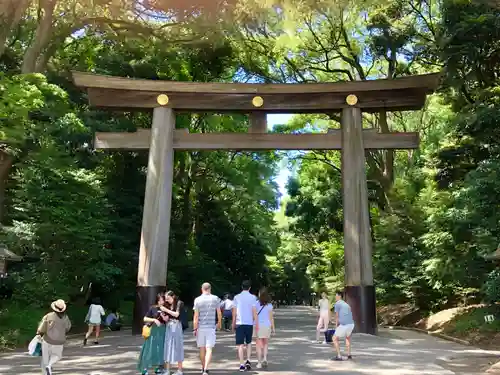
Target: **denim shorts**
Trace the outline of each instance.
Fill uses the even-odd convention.
[[[252,340],[253,330],[253,325],[237,325],[235,333],[236,345],[251,344]]]

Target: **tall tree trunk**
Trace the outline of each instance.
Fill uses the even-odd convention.
[[[29,7],[30,1],[28,0],[0,0],[0,58],[6,50],[7,40],[9,36],[19,23],[23,15]]]
[[[13,158],[10,154],[0,149],[0,223],[2,222],[4,215],[4,209],[6,184],[10,169],[11,169]]]
[[[22,73],[31,73],[36,71],[37,62],[40,55],[49,44],[52,36],[53,26],[54,10],[57,0],[40,0],[41,16],[36,30],[35,37],[25,53],[21,69]]]
[[[384,156],[384,168],[382,172],[383,175],[387,180],[389,184],[387,185],[391,186],[394,181],[394,150],[383,150]],[[387,111],[384,110],[379,113],[379,124],[381,133],[390,133],[387,116]]]
[[[188,250],[190,241],[192,237],[193,233],[194,219],[192,201],[192,194],[194,181],[193,178],[193,159],[191,153],[187,153],[183,156],[183,160],[181,164],[183,169],[181,182],[184,187],[181,202],[181,211],[179,224],[180,224],[179,232],[178,236],[179,240],[178,244],[184,253]]]

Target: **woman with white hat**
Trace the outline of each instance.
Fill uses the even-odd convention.
[[[42,319],[37,330],[38,335],[42,336],[42,368],[45,372],[45,375],[52,375],[52,366],[61,359],[63,351],[63,347],[66,340],[66,336],[71,327],[71,323],[65,312],[66,310],[66,304],[64,300],[60,299],[51,303],[51,308],[53,311],[45,315]]]

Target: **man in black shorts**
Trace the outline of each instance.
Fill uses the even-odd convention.
[[[242,284],[242,292],[236,296],[233,301],[233,313],[232,326],[235,333],[236,342],[240,364],[239,370],[242,372],[251,370],[251,347],[254,321],[258,325],[256,308],[257,300],[256,296],[249,292],[251,285],[250,281],[244,281]],[[245,359],[245,347],[246,349],[246,362]],[[258,326],[255,327],[258,331]]]

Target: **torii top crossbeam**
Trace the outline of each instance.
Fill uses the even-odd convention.
[[[356,105],[365,112],[377,112],[384,109],[390,111],[415,110],[423,107],[427,95],[436,89],[440,77],[439,73],[413,76],[394,79],[374,80],[334,83],[278,84],[216,83],[206,83],[135,79],[100,75],[90,73],[72,72],[75,85],[87,89],[90,104],[95,107],[104,107],[120,109],[149,109],[158,107],[158,96],[163,94],[168,103],[164,105],[178,111],[201,112],[241,112],[246,113],[255,111],[289,113],[306,113],[339,111],[347,106],[345,99],[347,95],[355,95],[358,101]],[[259,99],[254,101],[257,95]]]

